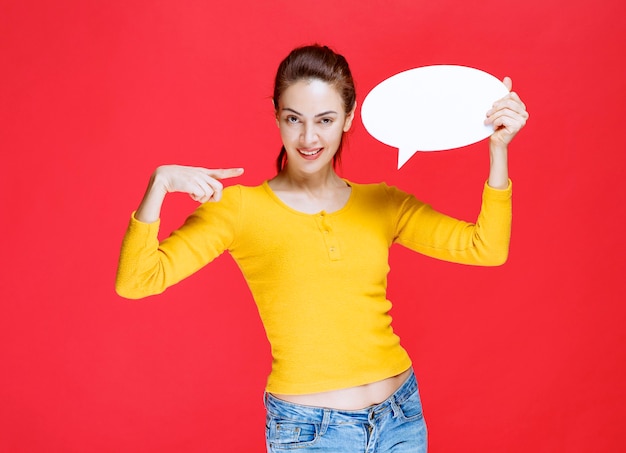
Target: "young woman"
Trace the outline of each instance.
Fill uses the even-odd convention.
[[[232,186],[224,189],[220,180],[241,175],[244,169],[209,169],[179,166],[161,166],[153,173],[146,194],[131,219],[122,247],[116,285],[119,295],[133,299],[162,292],[228,250],[241,268],[259,309],[272,350],[273,362],[265,393],[267,451],[294,450],[327,452],[426,452],[427,435],[416,381],[409,357],[391,328],[390,303],[385,296],[389,248],[393,242],[440,259],[475,265],[500,265],[507,259],[511,216],[511,191],[507,166],[507,145],[528,119],[524,104],[514,92],[496,102],[486,116],[486,122],[495,125],[490,141],[490,173],[484,188],[482,208],[475,224],[447,217],[408,194],[385,184],[359,184],[340,178],[334,170],[341,151],[343,134],[351,128],[356,106],[354,84],[346,59],[324,46],[308,46],[293,50],[278,67],[273,98],[283,147],[277,160],[277,175],[257,187]],[[183,225],[160,243],[157,238],[161,206],[168,192],[185,192],[202,203]]]

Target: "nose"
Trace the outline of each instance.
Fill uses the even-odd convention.
[[[302,132],[300,139],[303,145],[308,146],[316,143],[318,138],[317,136],[317,132],[314,125],[305,123]]]

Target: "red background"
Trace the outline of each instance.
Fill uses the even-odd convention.
[[[625,389],[624,188],[624,145],[626,5],[623,1],[527,0],[523,2],[412,1],[220,2],[192,1],[45,1],[1,0],[0,5],[0,110],[2,271],[0,277],[0,452],[264,452],[262,391],[269,368],[269,349],[252,299],[236,266],[227,255],[162,295],[131,303],[116,296],[113,286],[119,246],[131,211],[137,206],[152,170],[161,163],[177,163],[213,167],[244,166],[247,172],[238,182],[255,185],[273,174],[273,161],[280,145],[270,101],[275,67],[293,46],[320,41],[347,55],[356,78],[360,102],[378,82],[399,71],[428,64],[458,64],[478,67],[500,77],[511,76],[532,117],[511,148],[511,175],[514,181],[514,221],[510,260],[503,268],[483,269],[441,263],[394,247],[389,281],[395,326],[415,363],[429,426],[430,452],[623,452]],[[488,166],[485,142],[450,152],[417,154],[398,172],[396,151],[372,139],[357,120],[345,153],[343,175],[359,182],[384,181],[414,193],[444,212],[474,220]],[[165,204],[163,232],[178,226],[195,204],[184,196],[172,195]]]

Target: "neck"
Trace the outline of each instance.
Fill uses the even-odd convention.
[[[352,192],[351,187],[335,173],[332,167],[329,171],[317,172],[313,174],[304,174],[291,172],[286,168],[274,178],[268,182],[270,187],[281,201],[293,209],[308,214],[314,214],[324,211],[331,213],[342,209],[347,203]]]
[[[323,171],[318,172],[314,174],[308,174],[294,171],[290,171],[288,164],[272,181],[275,186],[283,190],[304,190],[308,192],[317,192],[344,186],[347,184],[336,174],[334,169],[330,166]]]

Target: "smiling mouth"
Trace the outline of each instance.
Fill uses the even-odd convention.
[[[299,149],[298,151],[303,155],[309,157],[315,156],[321,152],[323,148],[317,148],[319,149],[307,150],[303,150]]]

